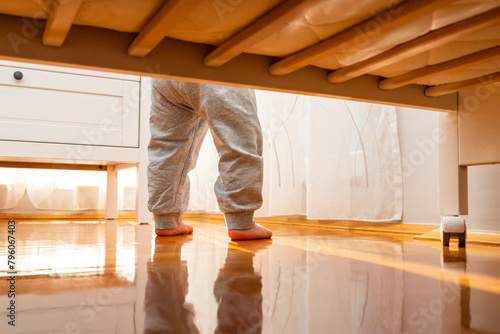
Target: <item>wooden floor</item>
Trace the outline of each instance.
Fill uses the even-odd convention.
[[[294,333],[500,333],[500,247],[473,244],[459,250],[454,241],[449,249],[443,249],[438,241],[415,239],[411,234],[352,231],[327,228],[294,226],[277,223],[266,225],[276,233],[272,240],[230,242],[220,221],[208,218],[192,219],[195,230],[194,236],[155,237],[151,225],[139,225],[126,221],[16,221],[14,232],[9,234],[8,221],[0,221],[0,333]],[[15,237],[14,267],[8,268],[8,235]],[[9,306],[15,301],[15,327],[8,324]],[[9,296],[13,288],[16,297]]]

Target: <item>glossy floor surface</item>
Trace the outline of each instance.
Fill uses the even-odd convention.
[[[454,241],[449,249],[443,249],[438,242],[416,241],[408,235],[366,233],[279,225],[267,225],[276,233],[272,240],[230,242],[223,224],[215,221],[194,221],[195,232],[194,236],[155,237],[151,225],[137,225],[126,222],[93,222],[85,221],[29,222],[17,221],[15,229],[15,298],[8,298],[12,286],[8,279],[8,229],[6,221],[0,222],[0,333],[299,333],[500,333],[500,247],[472,245],[459,250]],[[15,327],[9,325],[9,302],[15,301]]]

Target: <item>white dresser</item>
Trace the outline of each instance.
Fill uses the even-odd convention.
[[[5,61],[0,61],[0,167],[43,168],[98,170],[107,172],[106,219],[117,219],[117,170],[138,166],[136,208],[136,222],[147,223],[151,222],[151,215],[147,209],[147,181],[146,177],[147,159],[147,146],[149,139],[148,117],[149,113],[149,79],[136,76]]]

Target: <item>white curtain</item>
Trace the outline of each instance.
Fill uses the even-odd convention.
[[[257,91],[257,100],[264,137],[264,205],[255,215],[262,216],[306,216],[312,219],[348,219],[378,221],[400,220],[402,213],[402,178],[396,112],[395,107],[332,99],[263,91]],[[217,156],[211,137],[206,137],[196,169],[190,173],[191,185],[190,211],[218,212],[213,186],[217,175]]]
[[[308,119],[307,162],[307,214],[309,218],[328,218],[378,221],[402,219],[402,173],[395,107],[321,98],[311,98],[309,105],[310,110]]]
[[[25,191],[26,187],[26,182],[24,174],[18,173],[15,169],[0,168],[0,210],[5,209],[11,209],[15,207],[23,195]]]
[[[306,173],[307,151],[306,147],[307,137],[308,96],[295,95],[262,91],[257,91],[258,110],[264,137],[264,184],[263,189],[264,205],[256,214],[260,216],[297,215],[301,216],[306,215],[307,205],[307,180]]]
[[[56,210],[71,211],[94,210],[103,209],[104,205],[106,178],[104,172],[88,171],[54,170],[33,170],[29,172],[30,176],[27,187],[27,192],[30,199],[35,207],[40,210]]]
[[[40,169],[12,169],[0,168],[0,210],[15,208],[25,191],[34,207],[39,210],[62,211],[69,211],[104,210],[106,194],[106,173],[97,171],[50,170]],[[123,210],[135,210],[135,180],[136,168],[118,171],[118,209]]]

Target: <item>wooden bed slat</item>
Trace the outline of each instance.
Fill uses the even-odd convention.
[[[489,62],[496,59],[500,59],[500,46],[498,46],[475,53],[438,64],[426,67],[391,78],[382,80],[379,83],[379,89],[389,90],[408,85],[433,76],[439,76],[439,75],[449,71],[454,71],[462,69],[467,69],[468,67]],[[496,70],[492,70],[493,73]]]
[[[67,36],[83,0],[54,0],[52,4],[42,39],[44,45],[59,47],[63,44]]]
[[[406,43],[402,44],[374,57],[332,72],[328,75],[327,80],[332,83],[340,83],[373,71],[424,52],[434,48],[461,38],[474,32],[488,28],[500,23],[500,6],[490,11],[470,18],[434,31]]]
[[[284,27],[294,20],[302,16],[304,12],[309,8],[317,5],[317,2],[305,0],[293,0],[289,1],[285,1],[235,35],[218,47],[204,58],[204,65],[211,67],[219,67],[242,53],[272,33]]]
[[[128,48],[128,55],[133,56],[144,57],[163,40],[170,30],[171,31],[200,1],[192,0],[168,0],[159,11],[144,28]]]
[[[496,82],[500,82],[500,71],[492,74],[472,79],[456,82],[436,86],[425,88],[425,95],[431,97],[437,97],[442,96],[464,90],[482,86],[492,83]]]
[[[342,45],[346,45],[350,43],[355,43],[356,39],[363,40],[370,39],[373,32],[373,25],[377,30],[377,35],[382,35],[387,32],[394,29],[404,29],[404,22],[410,22],[417,18],[430,13],[438,9],[446,6],[456,0],[435,0],[431,1],[412,0],[402,3],[362,22],[329,38],[279,61],[269,68],[269,73],[273,75],[285,75],[332,55],[340,50]]]

